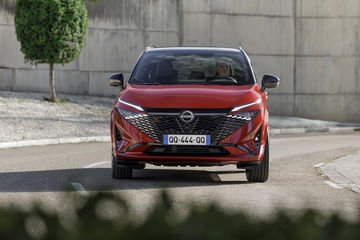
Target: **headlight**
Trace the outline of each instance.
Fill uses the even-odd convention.
[[[116,108],[119,114],[127,120],[131,120],[139,117],[145,116],[146,114],[139,113],[130,111],[124,110],[120,108]]]
[[[122,109],[123,108],[116,107],[117,110],[119,114],[127,120],[129,120],[144,116],[146,115],[146,114],[130,111]],[[119,98],[118,97],[118,102],[135,109],[141,111],[145,111],[141,107],[127,102],[122,100]]]
[[[243,105],[239,106],[233,108],[231,112],[236,112],[240,110],[254,105],[259,104],[263,101],[262,100],[261,98],[257,100],[248,104]]]
[[[255,110],[257,111],[242,112],[235,114],[230,114],[231,118],[239,119],[249,121],[256,117],[260,112],[260,110]]]
[[[137,105],[129,103],[120,99],[121,98],[118,98],[118,102],[122,103],[123,104],[138,110],[140,111],[144,111],[143,108]]]

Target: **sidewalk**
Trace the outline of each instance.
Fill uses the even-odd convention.
[[[59,95],[60,99],[68,98],[70,102],[60,103],[52,103],[41,100],[48,95],[45,93],[24,93],[0,91],[0,144],[11,142],[27,141],[26,146],[35,144],[37,140],[51,139],[53,143],[70,142],[65,139],[71,138],[75,142],[87,141],[99,139],[102,140],[109,140],[109,121],[111,108],[115,98],[66,95]],[[314,132],[343,131],[350,132],[360,128],[360,123],[341,123],[280,116],[270,116],[270,134],[284,134]]]
[[[351,190],[357,193],[360,193],[360,152],[356,152],[338,159],[333,162],[328,163],[321,166],[320,167],[321,172],[325,175],[339,188],[346,188]]]
[[[6,142],[21,141],[41,139],[52,139],[97,136],[109,136],[109,128],[110,110],[114,100],[110,98],[64,95],[58,94],[60,99],[68,98],[70,102],[62,103],[52,103],[43,101],[43,97],[47,97],[47,94],[41,93],[24,93],[0,91],[0,142]]]

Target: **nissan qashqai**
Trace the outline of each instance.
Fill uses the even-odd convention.
[[[269,151],[267,99],[266,88],[275,88],[279,83],[279,78],[272,75],[263,76],[261,86],[258,84],[248,56],[242,48],[200,48],[179,47],[175,48],[147,48],[140,56],[126,84],[122,73],[116,73],[109,76],[110,86],[121,86],[121,90],[118,95],[111,114],[112,164],[112,176],[116,179],[127,179],[132,178],[133,169],[143,169],[147,163],[161,166],[220,166],[233,164],[242,169],[246,169],[247,180],[253,182],[264,182],[268,179],[269,171]]]

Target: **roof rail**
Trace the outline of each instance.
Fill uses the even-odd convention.
[[[145,51],[149,51],[148,50],[156,48],[156,46],[149,46],[147,47],[146,47]]]
[[[242,47],[238,47],[238,48],[246,57],[249,62],[251,62],[251,60],[246,52]]]

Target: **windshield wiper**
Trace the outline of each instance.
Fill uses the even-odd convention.
[[[237,80],[231,77],[223,77],[219,76],[217,77],[216,77],[212,79],[210,79],[206,81],[206,85],[236,85],[238,84]]]
[[[148,83],[139,83],[139,85],[160,85],[160,83],[156,82],[152,82]]]

